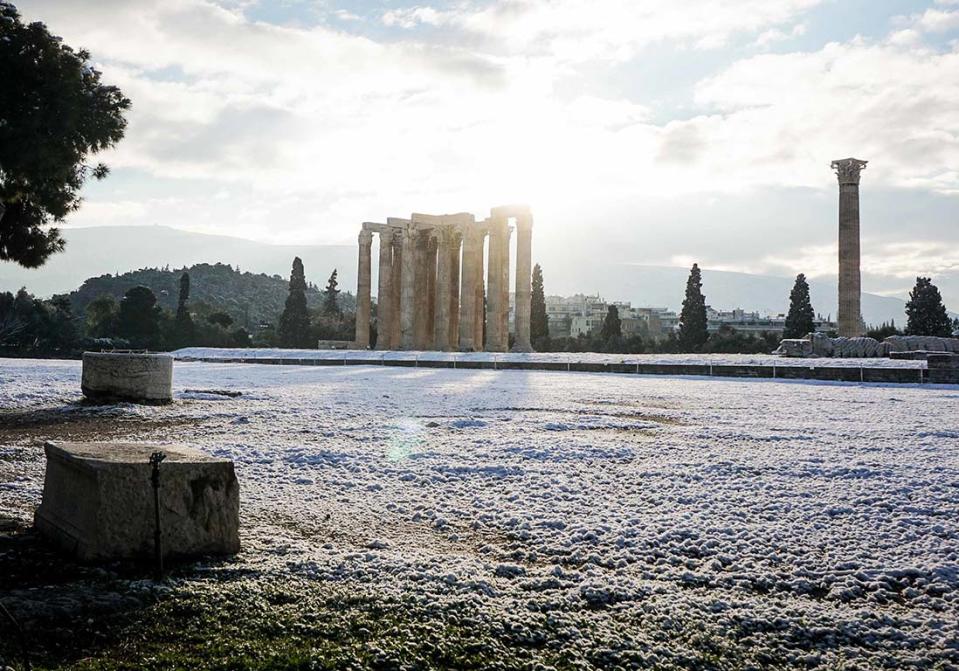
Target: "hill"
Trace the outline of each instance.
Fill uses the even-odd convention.
[[[288,292],[288,280],[280,276],[242,272],[226,264],[210,264],[202,263],[178,270],[146,268],[117,275],[104,275],[89,278],[77,289],[68,295],[74,312],[83,313],[90,302],[102,295],[111,295],[119,299],[129,289],[138,285],[147,286],[155,293],[161,306],[171,310],[176,310],[180,275],[185,271],[191,275],[190,305],[193,311],[223,311],[229,314],[237,325],[251,330],[259,323],[276,323],[283,309]],[[322,301],[322,291],[314,285],[309,285],[307,292],[308,307],[318,310]],[[355,311],[355,301],[352,294],[343,291],[340,295],[340,305],[346,311]]]
[[[28,270],[10,262],[0,262],[0,290],[14,292],[22,287],[41,297],[73,291],[87,279],[107,274],[116,275],[142,268],[181,268],[204,263],[217,262],[247,271],[288,278],[293,257],[298,255],[303,261],[308,281],[323,287],[334,268],[338,269],[341,289],[355,289],[357,254],[356,246],[271,245],[233,237],[195,233],[164,226],[120,226],[63,229],[67,245],[63,253],[54,255],[41,269]]]

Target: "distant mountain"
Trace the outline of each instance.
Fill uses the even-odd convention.
[[[90,302],[103,295],[111,295],[119,299],[131,288],[140,285],[149,287],[157,297],[160,305],[171,310],[176,310],[179,292],[179,279],[184,271],[189,272],[191,283],[189,304],[194,311],[204,304],[208,311],[223,311],[229,313],[236,325],[251,329],[262,323],[276,324],[283,309],[288,292],[288,280],[280,277],[237,271],[227,264],[197,264],[184,269],[143,269],[114,276],[109,274],[87,279],[79,288],[68,295],[75,313],[82,313]],[[307,288],[308,308],[317,309],[322,305],[323,294],[315,285]],[[355,301],[353,295],[343,291],[339,296],[341,309],[355,311]]]
[[[89,278],[147,268],[189,266],[198,263],[225,263],[246,271],[288,278],[293,256],[302,257],[308,281],[322,287],[333,268],[338,268],[340,288],[355,292],[357,255],[356,245],[326,246],[271,245],[225,236],[199,234],[163,226],[131,226],[64,229],[68,249],[37,270],[26,270],[13,264],[0,262],[0,290],[14,291],[22,286],[39,296],[72,291]],[[547,293],[567,295],[574,293],[599,293],[608,299],[630,301],[635,305],[681,308],[688,268],[623,264],[611,265],[587,258],[571,272],[545,258],[543,262]],[[705,270],[702,275],[707,302],[717,309],[741,308],[774,313],[786,312],[793,278]],[[863,317],[869,325],[894,320],[901,325],[905,323],[904,300],[865,293],[863,297]],[[813,308],[823,315],[837,315],[836,281],[814,280],[810,282]],[[373,287],[377,287],[374,250]]]
[[[308,281],[322,287],[333,270],[337,269],[341,289],[355,291],[357,255],[356,246],[300,246],[270,245],[233,237],[195,233],[164,226],[123,226],[62,229],[68,245],[63,253],[54,255],[41,269],[28,270],[10,262],[0,262],[0,290],[13,291],[25,286],[34,295],[45,297],[57,293],[66,293],[75,290],[88,278],[131,271],[143,268],[179,268],[199,263],[225,263],[245,271],[289,278],[293,256],[300,256],[303,261]]]

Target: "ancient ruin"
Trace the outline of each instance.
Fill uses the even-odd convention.
[[[130,401],[138,403],[168,403],[172,401],[173,357],[168,354],[133,352],[83,352],[81,387],[83,395],[95,401]]]
[[[832,161],[831,167],[836,173],[839,185],[839,224],[838,247],[839,270],[838,285],[838,332],[841,337],[851,338],[863,335],[863,324],[861,316],[860,234],[859,195],[860,172],[867,166],[867,161],[851,158]]]
[[[887,337],[882,342],[870,337],[859,336],[850,338],[844,337],[831,338],[822,333],[810,333],[803,339],[783,339],[778,349],[772,353],[787,357],[875,358],[892,356],[899,353],[925,354],[930,352],[939,353],[959,353],[959,339],[934,336],[895,335]]]
[[[162,514],[163,554],[169,556],[193,556],[211,554],[233,554],[239,551],[239,488],[232,460],[210,456],[196,449],[179,445],[136,443],[48,443],[44,446],[47,459],[42,501],[35,514],[35,526],[44,536],[82,561],[94,561],[150,557],[154,550],[155,522],[151,483],[151,453],[161,450],[165,457],[159,494]]]
[[[504,206],[491,209],[491,216],[479,222],[469,213],[438,215],[413,213],[409,219],[388,218],[386,223],[364,222],[359,238],[358,288],[357,292],[356,347],[362,349],[370,347],[371,297],[371,256],[373,233],[379,236],[378,323],[376,350],[448,350],[505,352],[509,347],[509,261],[510,237],[513,231],[517,233],[516,256],[514,339],[513,351],[530,352],[531,248],[532,216],[527,206]]]

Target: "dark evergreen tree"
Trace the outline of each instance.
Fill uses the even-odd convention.
[[[548,320],[546,308],[542,271],[539,264],[535,264],[532,271],[530,322],[530,339],[534,345],[549,337]]]
[[[605,316],[601,332],[601,338],[604,344],[616,339],[622,339],[621,320],[619,316],[617,306],[613,305],[609,305],[606,317]]]
[[[794,286],[790,294],[790,304],[784,327],[783,338],[802,338],[815,331],[815,314],[811,304],[809,287],[804,274],[800,273],[796,278]]]
[[[693,264],[687,282],[685,296],[680,317],[679,334],[679,343],[684,351],[691,352],[698,351],[708,341],[708,329],[705,298],[702,292],[701,272],[697,264]]]
[[[116,321],[116,331],[119,336],[129,341],[132,346],[139,348],[155,349],[160,346],[160,316],[161,310],[157,303],[156,295],[147,287],[137,286],[127,291],[120,303]]]
[[[223,311],[217,311],[207,315],[206,320],[212,324],[217,325],[227,330],[233,323],[233,318],[227,313]]]
[[[930,278],[917,277],[915,286],[911,292],[909,300],[906,305],[907,322],[906,333],[910,335],[942,336],[947,337],[951,335],[951,323],[944,305],[938,288],[932,284]]]
[[[75,51],[49,32],[42,22],[23,24],[16,8],[10,3],[0,1],[0,163],[0,261],[9,260],[27,267],[39,267],[52,254],[63,250],[64,242],[58,230],[47,225],[61,220],[80,205],[80,189],[88,177],[102,179],[109,172],[104,164],[88,165],[84,162],[91,155],[113,146],[122,138],[126,124],[123,114],[130,104],[117,87],[102,85],[98,71],[90,67],[90,54],[83,50]]]
[[[306,283],[303,265],[300,257],[294,257],[289,286],[289,292],[284,309],[279,321],[278,335],[279,343],[282,347],[301,348],[310,348],[316,345],[311,339],[310,318],[307,310],[306,293]]]
[[[110,295],[101,295],[88,304],[85,311],[86,323],[85,327],[87,335],[94,338],[105,338],[115,335],[118,307],[116,299]]]
[[[184,347],[194,344],[195,336],[195,327],[188,306],[190,291],[190,275],[185,271],[180,277],[179,286],[179,294],[174,327],[174,336],[177,346]]]
[[[329,279],[326,287],[324,291],[323,314],[330,316],[341,315],[341,309],[338,302],[338,295],[341,291],[338,289],[337,270],[334,269]]]

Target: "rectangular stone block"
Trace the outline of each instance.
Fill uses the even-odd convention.
[[[35,525],[42,534],[82,561],[95,561],[152,557],[154,549],[154,502],[149,459],[152,452],[161,451],[167,455],[160,467],[160,501],[162,541],[165,556],[182,557],[217,554],[232,554],[239,551],[239,489],[232,460],[212,457],[187,446],[122,443],[49,443],[45,445],[47,463],[42,502],[35,515]]]

